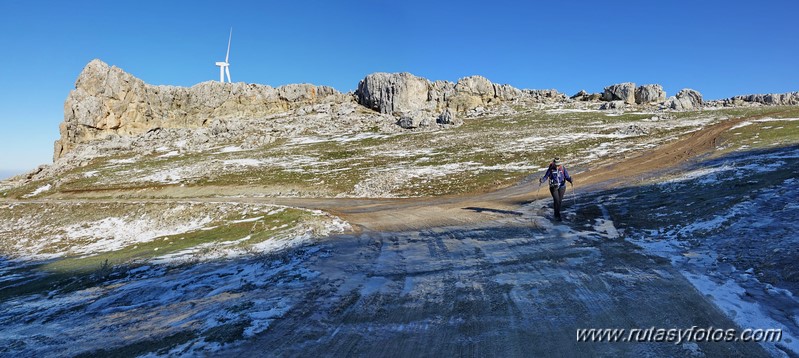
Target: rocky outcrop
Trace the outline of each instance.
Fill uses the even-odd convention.
[[[458,126],[463,124],[463,119],[457,118],[453,111],[449,108],[446,108],[439,116],[437,119],[437,123],[445,125],[449,125]]]
[[[605,88],[601,99],[604,101],[614,101],[619,100],[623,101],[628,104],[635,104],[635,84],[630,82],[626,82],[624,83],[616,84],[609,86]]]
[[[683,89],[678,92],[676,96],[670,97],[664,104],[666,108],[668,108],[679,111],[688,111],[701,109],[703,104],[703,99],[701,93],[692,89]]]
[[[635,89],[635,104],[644,104],[661,103],[666,100],[666,93],[663,89],[661,85],[657,84],[649,84],[640,86]]]
[[[602,104],[599,108],[601,110],[622,110],[626,107],[626,103],[623,101],[619,100],[616,100],[608,102]]]
[[[736,96],[726,99],[712,101],[708,105],[729,107],[740,106],[763,105],[799,105],[799,92],[789,92],[787,93],[755,94]]]
[[[430,84],[429,80],[407,73],[372,73],[359,82],[356,95],[360,104],[381,113],[398,115],[420,110],[427,103]]]
[[[59,126],[61,138],[55,142],[54,159],[59,158],[78,144],[109,136],[131,136],[141,134],[156,128],[195,128],[206,127],[215,119],[246,119],[294,109],[316,103],[351,101],[350,97],[340,93],[331,87],[302,84],[288,85],[276,88],[261,85],[237,83],[204,82],[191,87],[159,86],[149,85],[116,67],[112,67],[99,60],[93,60],[84,69],[77,79],[74,90],[70,91],[64,106],[64,120]]]
[[[496,84],[481,76],[471,76],[462,78],[455,83],[444,81],[431,82],[423,78],[407,73],[373,73],[360,81],[356,93],[358,103],[381,113],[391,114],[397,116],[405,116],[422,111],[433,113],[439,113],[446,108],[450,108],[456,113],[464,113],[480,107],[489,107],[500,103],[521,100],[540,102],[551,102],[564,100],[566,96],[554,90],[521,90],[506,84]]]
[[[570,97],[570,99],[577,101],[597,101],[601,100],[603,94],[599,93],[589,93],[584,90],[582,90]]]

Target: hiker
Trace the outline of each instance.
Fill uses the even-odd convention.
[[[560,158],[556,157],[550,164],[545,174],[539,181],[540,184],[549,178],[549,189],[554,201],[554,209],[555,219],[562,222],[561,211],[561,205],[566,189],[566,180],[573,185],[573,181],[565,167],[561,163]]]

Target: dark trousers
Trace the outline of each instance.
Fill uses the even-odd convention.
[[[566,188],[565,186],[556,187],[550,186],[550,192],[553,198],[554,202],[554,213],[556,219],[561,219],[561,213],[562,201],[565,194]]]

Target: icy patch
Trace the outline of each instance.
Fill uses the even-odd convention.
[[[602,111],[590,109],[568,109],[564,108],[562,109],[551,109],[545,110],[545,113],[550,114],[556,114],[577,113],[599,113]]]
[[[63,239],[77,243],[70,248],[70,253],[85,255],[90,254],[113,251],[138,243],[148,242],[160,237],[184,233],[197,230],[211,222],[211,217],[206,217],[192,220],[186,223],[169,227],[159,227],[153,220],[145,219],[127,220],[115,217],[110,217],[98,221],[65,227]]]
[[[740,123],[735,125],[736,126],[731,127],[730,130],[741,128],[748,126],[752,124],[754,124],[750,121],[744,121]]]
[[[174,150],[167,153],[163,154],[157,157],[160,158],[165,158],[177,156],[179,155],[179,152]]]
[[[48,191],[52,188],[51,184],[47,184],[38,188],[31,193],[23,197],[30,197],[38,195],[46,191]]]
[[[260,166],[263,162],[257,159],[246,158],[244,159],[234,159],[224,160],[223,163],[225,165],[246,166]]]
[[[799,121],[799,118],[772,118],[769,117],[765,118],[753,120],[753,122],[757,122],[761,123],[766,122],[780,122],[784,121],[788,122],[795,121]]]
[[[244,151],[245,150],[240,147],[236,146],[229,146],[222,148],[216,153],[228,153]]]
[[[182,178],[181,173],[184,169],[180,168],[174,168],[172,169],[164,170],[142,177],[136,179],[133,181],[152,182],[156,182],[170,184],[174,184],[179,182]]]
[[[779,344],[789,349],[795,353],[799,353],[799,337],[794,337],[788,327],[770,317],[760,303],[752,300],[747,290],[731,279],[720,283],[713,281],[710,277],[683,271],[681,272],[696,289],[704,295],[710,298],[726,315],[732,319],[743,329],[782,329],[782,339]],[[785,356],[783,352],[774,346],[775,343],[761,342],[761,346],[768,350],[773,356]]]

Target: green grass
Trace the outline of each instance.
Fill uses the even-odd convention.
[[[602,112],[547,113],[537,109],[526,109],[515,115],[491,116],[465,119],[465,123],[459,127],[433,131],[410,131],[377,138],[366,138],[345,142],[332,140],[287,146],[287,139],[282,139],[258,149],[229,153],[191,153],[160,159],[161,153],[152,153],[136,163],[109,165],[109,160],[123,157],[100,158],[81,168],[74,169],[61,178],[58,188],[39,195],[44,198],[60,191],[81,197],[83,191],[106,191],[110,197],[121,195],[167,197],[173,194],[172,186],[181,185],[187,187],[174,194],[183,196],[193,188],[245,186],[243,192],[284,194],[288,191],[305,195],[331,196],[353,193],[357,184],[369,179],[377,171],[475,162],[488,167],[522,162],[543,166],[555,155],[573,162],[582,162],[601,144],[611,142],[613,148],[632,148],[642,143],[677,138],[693,128],[688,125],[680,125],[680,121],[699,118],[732,118],[750,116],[799,117],[799,107],[753,107],[702,111],[669,113],[676,118],[676,125],[648,121],[646,126],[656,126],[645,136],[622,138],[594,138],[568,141],[539,150],[517,151],[518,141],[532,136],[545,138],[563,133],[612,134],[616,129],[601,126],[624,127],[628,124],[651,118],[654,114],[628,113],[610,117]],[[414,179],[389,194],[419,196],[457,194],[487,190],[495,183],[499,186],[509,185],[508,178],[519,178],[528,173],[498,170],[478,174],[460,173],[439,177]],[[274,158],[284,158],[289,167],[266,165],[255,167],[228,166],[196,178],[184,178],[177,184],[132,182],[131,171],[140,171],[136,176],[213,161],[250,158],[268,161]],[[759,147],[797,142],[796,128],[787,124],[783,130],[763,131],[763,124],[743,128],[744,132],[736,137],[725,136],[723,140],[739,146]],[[47,183],[35,182],[5,193],[6,197],[20,197]],[[433,154],[411,154],[403,157],[387,155],[404,149],[411,151],[428,148]],[[292,166],[290,156],[312,157],[315,163],[299,162]],[[225,195],[223,188],[217,192],[203,192],[205,196]],[[98,171],[96,176],[87,178],[83,174],[88,171]],[[745,132],[760,130],[758,135]],[[451,184],[458,179],[458,185]]]
[[[70,272],[81,273],[90,273],[99,267],[108,266],[127,265],[139,260],[145,260],[193,248],[204,244],[229,242],[241,239],[249,235],[250,239],[242,244],[247,245],[256,244],[274,237],[285,229],[277,227],[284,225],[292,227],[310,216],[308,212],[295,209],[286,209],[279,213],[269,215],[258,221],[233,223],[218,222],[216,227],[208,230],[200,230],[179,234],[160,237],[150,241],[129,246],[115,251],[107,252],[85,257],[71,257],[62,259],[43,265],[41,269],[50,272],[66,273]]]

